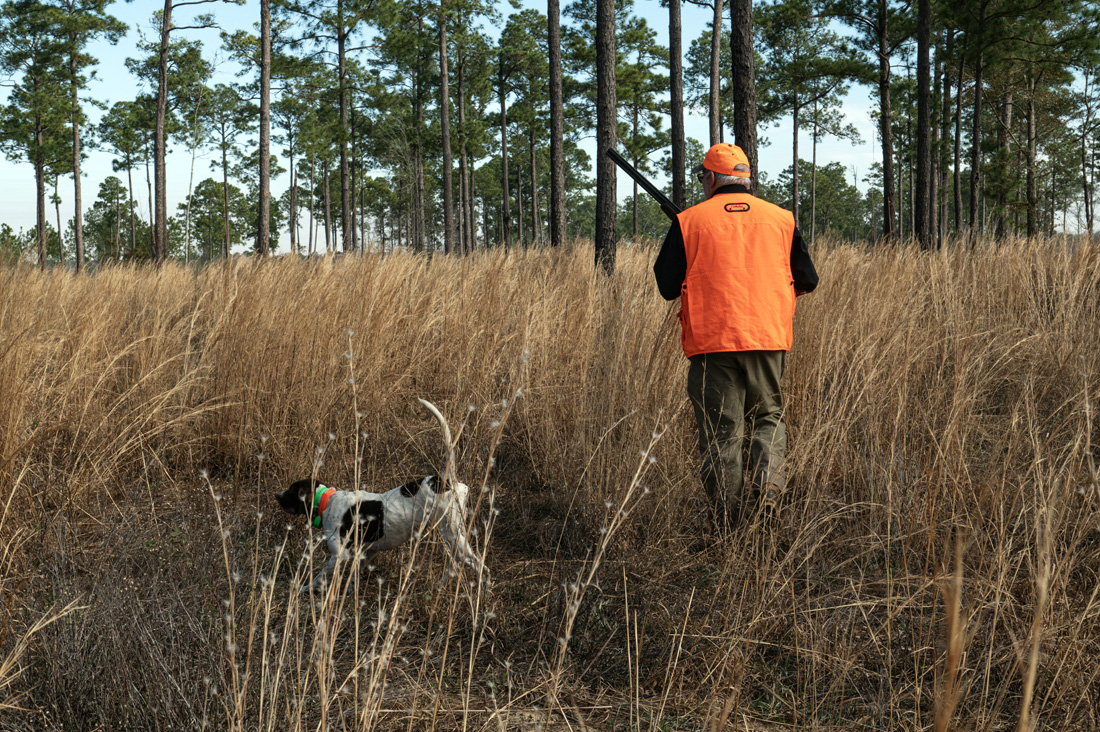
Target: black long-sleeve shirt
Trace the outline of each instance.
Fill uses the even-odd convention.
[[[686,276],[686,251],[682,233],[678,219],[674,219],[654,264],[654,271],[659,291],[663,298],[670,301],[680,296],[683,283]],[[818,276],[801,233],[796,226],[792,239],[790,258],[791,269],[796,293],[801,294],[812,292],[818,284]],[[750,193],[745,186],[731,185],[719,188],[714,195],[726,193]]]

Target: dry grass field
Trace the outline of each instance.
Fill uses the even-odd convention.
[[[705,513],[675,313],[655,292],[649,248],[626,248],[610,282],[595,274],[590,248],[431,259],[402,254],[330,261],[238,261],[202,268],[113,268],[87,276],[0,268],[0,728],[7,730],[1020,730],[1100,730],[1100,496],[1095,459],[1100,378],[1100,248],[1062,241],[954,247],[929,255],[909,246],[871,250],[822,243],[815,254],[823,284],[800,302],[787,378],[791,484],[780,520],[701,547]],[[311,472],[332,485],[384,489],[442,467],[439,428],[415,403],[418,396],[439,404],[458,435],[459,475],[474,488],[470,534],[493,574],[491,583],[475,583],[432,535],[338,576],[324,595],[297,592],[326,557],[313,532],[278,511],[272,494]]]

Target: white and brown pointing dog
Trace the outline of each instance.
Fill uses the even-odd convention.
[[[292,515],[305,515],[314,526],[322,529],[330,554],[328,561],[310,584],[302,587],[303,593],[319,587],[333,570],[337,560],[349,545],[370,552],[392,549],[408,541],[418,532],[437,527],[443,539],[459,559],[474,568],[480,576],[486,568],[467,542],[465,516],[469,487],[456,479],[454,453],[448,424],[437,408],[425,399],[417,400],[440,422],[443,433],[447,466],[441,475],[409,480],[402,485],[380,494],[366,491],[342,491],[331,488],[314,479],[297,480],[275,497],[283,510]]]

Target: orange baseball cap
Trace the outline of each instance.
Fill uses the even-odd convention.
[[[695,167],[692,172],[698,173],[705,169],[719,174],[743,177],[747,177],[752,173],[748,158],[740,147],[730,143],[718,143],[710,148],[706,154],[703,163]],[[749,170],[745,171],[735,171],[735,166],[743,165]]]

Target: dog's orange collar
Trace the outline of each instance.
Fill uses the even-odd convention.
[[[331,497],[336,491],[323,485],[319,485],[315,491],[314,502],[314,510],[313,526],[320,528],[322,525],[322,517],[324,512]]]

